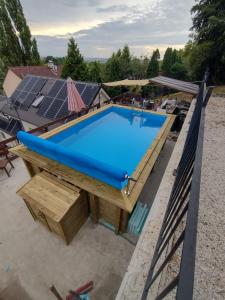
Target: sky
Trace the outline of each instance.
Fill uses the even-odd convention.
[[[75,38],[84,57],[107,58],[114,52],[128,43],[132,54],[139,56],[150,56],[154,49],[159,48],[162,55],[167,47],[171,46],[178,49],[183,47],[189,38],[189,30],[192,23],[190,10],[195,1],[193,0],[130,0],[128,1],[113,0],[21,0],[25,16],[30,27],[32,35],[37,38],[40,55],[45,56],[49,55],[58,56],[66,56],[68,39],[71,37]]]

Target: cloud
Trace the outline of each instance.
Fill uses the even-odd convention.
[[[32,32],[37,33],[36,35],[41,55],[55,55],[60,56],[66,54],[68,38],[74,36],[83,55],[87,57],[109,57],[113,51],[115,51],[126,43],[130,46],[133,53],[137,55],[150,55],[153,49],[158,47],[162,54],[167,46],[175,46],[178,48],[182,47],[188,40],[189,30],[191,26],[191,19],[190,10],[195,1],[193,0],[178,1],[170,0],[142,0],[141,2],[136,0],[130,0],[128,5],[121,5],[121,1],[117,0],[112,0],[110,4],[105,0],[98,1],[78,0],[49,0],[46,2],[44,17],[39,10],[38,15],[39,21],[34,17],[35,13],[33,10],[30,16]],[[22,2],[31,2],[35,5],[45,0],[22,0]],[[52,28],[51,35],[46,33],[48,28]],[[47,17],[50,8],[52,9],[51,16]],[[34,29],[39,28],[39,31]]]
[[[125,5],[112,5],[114,6],[104,7],[105,8],[101,7],[97,8],[96,11],[100,13],[105,13],[120,12],[126,10],[130,9],[129,8],[129,6]]]

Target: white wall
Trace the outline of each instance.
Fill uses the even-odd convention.
[[[106,101],[110,99],[110,98],[106,92],[101,88],[93,103],[93,105],[95,105],[99,104],[100,101],[100,106],[103,106],[104,105],[104,101]]]
[[[3,88],[5,93],[7,97],[11,97],[11,96],[17,87],[20,83],[21,82],[21,78],[20,78],[13,72],[9,69],[7,73],[3,84]]]

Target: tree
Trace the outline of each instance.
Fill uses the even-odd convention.
[[[170,71],[171,77],[176,79],[185,80],[187,79],[187,70],[183,63],[179,62],[175,62],[172,66]]]
[[[147,77],[150,78],[155,77],[159,75],[159,64],[160,54],[158,49],[156,49],[153,53],[149,62],[149,64],[147,70]]]
[[[207,50],[207,53],[204,53],[204,60],[202,57],[201,60],[202,66],[193,66],[198,74],[202,72],[199,68],[205,69],[208,65],[213,81],[224,82],[225,80],[225,71],[224,73],[225,65],[225,24],[224,20],[225,12],[225,0],[197,0],[191,11],[193,16],[193,41],[195,45],[201,49]],[[198,52],[198,51],[194,46],[194,50]]]
[[[212,46],[210,42],[206,43],[206,42],[199,45],[192,41],[189,41],[185,46],[183,53],[183,58],[184,64],[187,69],[188,72],[188,76],[194,81],[195,80],[202,80],[202,77],[205,71],[207,65],[206,63],[210,49]]]
[[[120,58],[118,55],[119,61],[120,59],[121,69],[121,73],[122,79],[124,79],[128,78],[132,76],[131,61],[132,58],[130,52],[128,45],[125,45],[123,49]]]
[[[163,60],[161,70],[162,68],[162,74],[166,76],[170,76],[171,72],[171,68],[174,62],[173,61],[174,56],[173,53],[173,49],[171,48],[167,48],[166,52],[165,52]]]
[[[25,18],[22,7],[19,0],[0,0],[0,55],[5,57],[5,61],[7,61],[7,65],[25,65],[32,64],[33,60],[32,53],[32,46],[33,44],[30,31]],[[37,56],[38,51],[36,46],[35,55]]]
[[[87,67],[81,54],[77,44],[75,42],[74,38],[70,38],[68,44],[67,56],[65,59],[62,70],[62,75],[60,75],[64,78],[70,77],[74,80],[81,80],[85,81],[87,78]]]
[[[111,57],[112,58],[109,58],[106,64],[106,73],[107,81],[115,81],[123,79],[121,69],[120,57],[117,56],[117,54],[113,53]]]
[[[136,58],[138,57],[133,57],[130,63],[132,78],[135,79],[142,79],[146,78],[146,71],[149,63],[149,59],[146,57]]]
[[[2,94],[2,89],[3,89],[2,85],[5,77],[6,70],[6,66],[4,61],[0,56],[0,91]]]
[[[21,65],[23,61],[23,56],[21,47],[14,28],[12,25],[4,0],[0,0],[0,56],[6,65]]]
[[[34,38],[32,41],[31,56],[32,54],[32,64],[35,65],[40,65],[41,63],[41,61],[40,56],[38,51],[36,39]]]
[[[100,83],[102,82],[101,75],[101,67],[99,62],[95,61],[94,62],[90,62],[88,65],[88,80],[92,82],[96,82]]]

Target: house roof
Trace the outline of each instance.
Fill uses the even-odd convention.
[[[41,126],[51,121],[61,118],[70,114],[68,108],[67,89],[66,80],[61,79],[27,75],[22,81],[12,95],[10,99],[13,105],[5,104],[0,111],[5,114],[13,117],[18,118],[17,113],[18,111],[20,119],[36,126]],[[87,107],[92,105],[101,88],[100,84],[81,82],[76,81],[75,84],[83,100]],[[17,106],[17,112],[14,107]]]
[[[196,95],[198,94],[199,89],[198,85],[188,82],[175,79],[167,77],[162,76],[158,76],[150,79],[136,80],[128,80],[128,79],[112,82],[104,83],[105,86],[113,87],[120,86],[144,86],[153,83],[161,85],[166,86],[172,89]]]
[[[199,86],[195,84],[188,82],[175,79],[167,77],[162,76],[158,76],[150,79],[150,83],[153,83],[165,86],[170,88],[176,90],[188,93],[195,95],[197,95],[199,91]]]
[[[57,71],[52,70],[52,69],[47,66],[21,66],[17,67],[11,67],[8,69],[15,73],[18,77],[22,79],[26,77],[26,75],[30,74],[31,75],[42,76],[47,77],[60,78],[61,76],[61,66],[58,66]]]
[[[6,133],[12,136],[16,135],[17,132],[22,129],[22,126],[20,121],[14,118],[8,118],[1,116],[0,117],[0,129]]]

